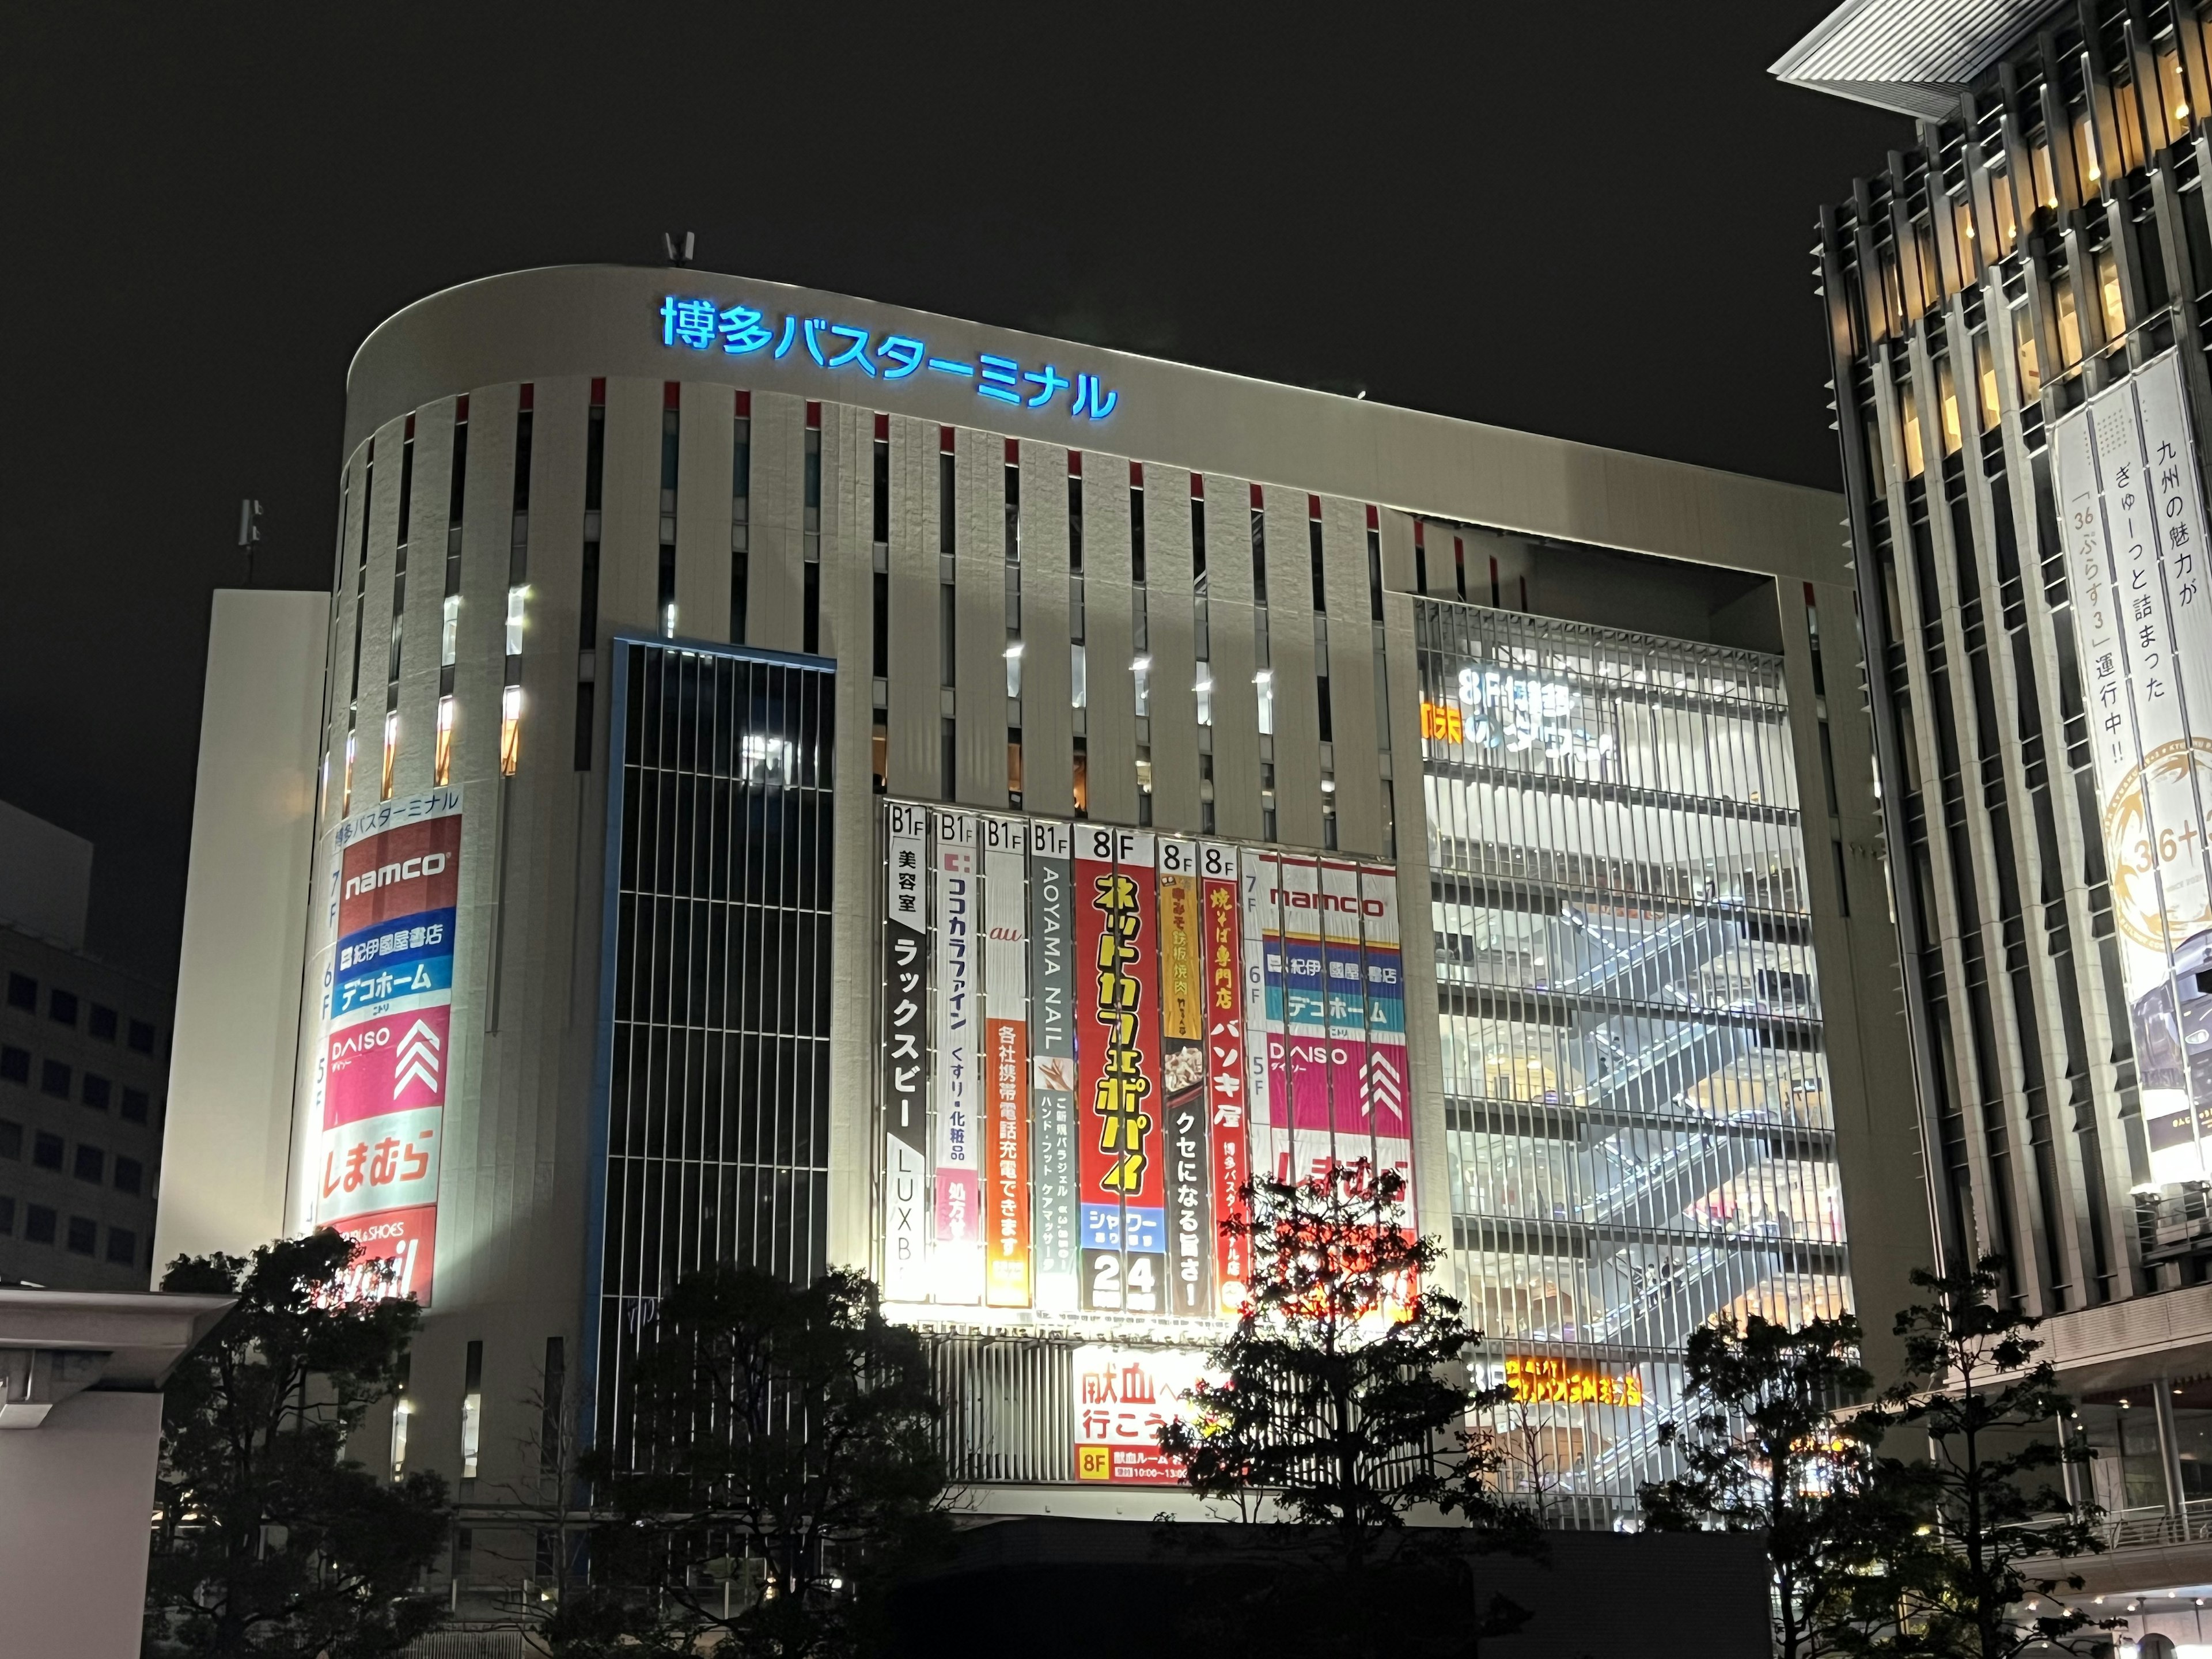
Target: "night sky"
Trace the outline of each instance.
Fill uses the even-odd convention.
[[[1809,271],[1815,212],[1911,136],[1903,118],[1778,85],[1765,69],[1828,9],[1828,0],[1676,7],[1257,9],[921,9],[863,15],[821,7],[161,6],[14,0],[0,17],[0,217],[7,240],[0,453],[0,795],[97,843],[90,948],[138,971],[170,977],[180,930],[210,590],[244,580],[233,539],[240,496],[266,503],[262,586],[328,586],[345,368],[356,344],[385,316],[428,291],[510,267],[658,258],[662,230],[695,229],[704,268],[813,286],[1753,474],[1834,488],[1821,322]]]

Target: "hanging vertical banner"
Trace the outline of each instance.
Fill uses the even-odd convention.
[[[2205,1136],[2212,1130],[2212,1090],[2206,1058],[2191,1054],[2182,1017],[2211,955],[2212,896],[2204,865],[2209,747],[2189,729],[2203,665],[2179,648],[2172,600],[2182,597],[2191,635],[2200,628],[2195,546],[2170,546],[2161,521],[2166,501],[2185,526],[2194,515],[2194,460],[2169,371],[2154,364],[2054,422],[2051,443],[2053,485],[2068,542],[2068,570],[2082,644],[2083,694],[2125,994],[2130,1003],[2152,1180],[2162,1183],[2203,1178]],[[2156,444],[2172,454],[2168,486],[2161,499],[2157,472],[2146,460],[2142,384],[2162,429]]]
[[[920,806],[895,802],[888,804],[884,940],[884,1030],[883,1097],[885,1117],[883,1214],[884,1294],[891,1300],[919,1300],[927,1294],[928,1135],[927,1131],[927,812]]]
[[[1030,1304],[1031,1240],[1030,1197],[1028,957],[1026,877],[1028,830],[1024,820],[987,817],[981,823],[985,934],[984,1018],[988,1149],[983,1188],[987,1195],[985,1301],[992,1307],[1022,1308]]]
[[[1375,1154],[1371,1127],[1365,1109],[1366,1030],[1359,882],[1357,866],[1340,860],[1324,860],[1320,863],[1318,895],[1323,943],[1324,991],[1332,1158],[1347,1166],[1372,1170]]]
[[[1158,969],[1153,838],[1149,833],[1083,825],[1076,830],[1076,932],[1084,980],[1079,993],[1079,1199],[1082,1211],[1084,1306],[1090,1310],[1155,1314],[1161,1310],[1165,1243],[1160,1127]]]
[[[1249,1080],[1244,1030],[1245,988],[1241,966],[1241,896],[1235,848],[1211,841],[1200,846],[1206,1084],[1212,1214],[1215,1312],[1234,1316],[1242,1308],[1247,1278],[1247,1241],[1224,1231],[1220,1223],[1247,1214],[1243,1189],[1251,1176],[1249,1161],[1246,1105]]]
[[[1060,1313],[1078,1307],[1081,1281],[1075,1103],[1078,1085],[1074,1028],[1075,945],[1070,908],[1073,878],[1073,830],[1066,823],[1039,820],[1031,823],[1030,862],[1032,1079],[1034,1263],[1036,1306]]]
[[[934,815],[935,873],[933,977],[936,1004],[933,1158],[934,1184],[932,1276],[938,1300],[956,1304],[980,1302],[983,1286],[983,1242],[980,1170],[982,1095],[979,1084],[979,925],[975,817],[971,814],[940,811]]]
[[[1294,1140],[1292,1179],[1303,1180],[1325,1169],[1334,1155],[1328,1064],[1328,1038],[1324,944],[1321,918],[1320,868],[1317,860],[1285,856],[1280,860],[1279,887],[1274,907],[1281,920],[1285,1045],[1285,1081],[1289,1101],[1288,1118]]]
[[[436,1206],[443,1112],[453,1060],[452,1003],[463,819],[460,788],[457,787],[380,804],[340,823],[335,834],[339,894],[331,1000],[326,1006],[319,1085],[314,1220],[362,1244],[362,1262],[386,1264],[390,1278],[380,1283],[364,1272],[355,1281],[365,1295],[405,1295],[430,1306],[434,1277]]]
[[[1394,1170],[1406,1181],[1401,1225],[1419,1231],[1413,1192],[1410,1073],[1407,1059],[1401,942],[1395,872],[1388,866],[1367,866],[1358,872],[1364,943],[1366,1049],[1362,1091],[1363,1112],[1371,1133],[1377,1170]]]
[[[1207,1144],[1205,984],[1203,975],[1203,927],[1196,844],[1164,836],[1158,842],[1158,896],[1159,923],[1164,1188],[1168,1243],[1167,1311],[1186,1317],[1211,1313],[1210,1170]]]

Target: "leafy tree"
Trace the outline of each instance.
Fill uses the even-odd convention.
[[[386,1484],[343,1455],[349,1438],[372,1406],[393,1394],[420,1312],[412,1300],[351,1293],[379,1284],[376,1267],[358,1261],[358,1245],[325,1230],[260,1247],[250,1259],[220,1254],[176,1259],[161,1281],[164,1291],[236,1296],[237,1305],[179,1366],[166,1389],[145,1632],[149,1654],[220,1656],[220,1659],[359,1659],[394,1653],[439,1620],[438,1602],[415,1592],[447,1540],[443,1483],[428,1473]]]
[[[1475,1610],[1468,1546],[1536,1553],[1541,1538],[1531,1516],[1498,1497],[1496,1448],[1468,1432],[1468,1413],[1504,1403],[1506,1390],[1476,1391],[1467,1383],[1468,1349],[1480,1340],[1458,1302],[1432,1285],[1442,1246],[1401,1226],[1404,1181],[1396,1172],[1340,1165],[1302,1182],[1252,1182],[1243,1214],[1223,1226],[1247,1240],[1252,1272],[1246,1304],[1235,1328],[1210,1358],[1224,1380],[1194,1388],[1188,1417],[1160,1430],[1162,1449],[1181,1460],[1191,1491],[1277,1520],[1273,1564],[1246,1577],[1241,1601],[1244,1628],[1287,1652],[1361,1653],[1475,1652],[1481,1636],[1516,1630],[1528,1615],[1501,1597]],[[1423,1510],[1461,1518],[1465,1527],[1407,1525]]]
[[[1916,1270],[1911,1281],[1934,1296],[1899,1313],[1895,1330],[1905,1340],[1906,1374],[1866,1425],[1868,1433],[1903,1431],[1926,1438],[1927,1456],[1910,1461],[1884,1457],[1876,1476],[1921,1522],[1889,1555],[1882,1577],[1867,1580],[1861,1601],[1864,1650],[1885,1654],[2008,1659],[2036,1646],[2101,1646],[2116,1620],[2097,1622],[2053,1601],[2062,1589],[2079,1590],[2081,1576],[2045,1576],[2044,1564],[2102,1549],[2094,1505],[2073,1505],[2050,1478],[2063,1464],[2087,1460],[2087,1448],[2060,1443],[2054,1429],[2069,1407],[2032,1332],[2040,1322],[1998,1300],[2005,1262],[1994,1255],[1950,1277]],[[2020,1609],[2032,1594],[2045,1608],[2031,1618]]]
[[[1775,1650],[1780,1659],[1807,1659],[1842,1650],[1855,1639],[1842,1622],[1856,1582],[1889,1543],[1911,1533],[1903,1511],[1872,1479],[1877,1425],[1865,1415],[1839,1420],[1837,1408],[1871,1392],[1875,1378],[1859,1362],[1863,1330],[1850,1316],[1788,1328],[1755,1315],[1741,1323],[1732,1316],[1695,1332],[1686,1346],[1685,1417],[1661,1427],[1660,1440],[1681,1446],[1685,1474],[1640,1490],[1647,1524],[1655,1530],[1686,1530],[1705,1526],[1764,1534],[1773,1574]]]
[[[660,1304],[655,1339],[634,1370],[634,1440],[627,1451],[601,1448],[584,1456],[583,1471],[617,1518],[592,1535],[592,1591],[569,1598],[549,1628],[562,1659],[671,1659],[714,1646],[725,1655],[804,1659],[852,1653],[866,1643],[884,1590],[903,1568],[949,1544],[938,1403],[920,1337],[882,1319],[875,1285],[856,1273],[837,1270],[802,1288],[755,1268],[717,1266],[688,1278]]]

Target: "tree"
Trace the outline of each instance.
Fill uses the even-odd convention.
[[[513,1626],[532,1632],[545,1632],[588,1579],[587,1541],[593,1524],[584,1498],[582,1472],[586,1394],[580,1381],[541,1368],[538,1383],[518,1401],[526,1431],[516,1437],[518,1479],[502,1483],[504,1518],[513,1522],[512,1529],[477,1528],[478,1553],[516,1568],[535,1588],[536,1595],[520,1602]]]
[[[1708,1525],[1764,1534],[1773,1575],[1775,1648],[1779,1659],[1813,1659],[1849,1646],[1853,1638],[1842,1624],[1849,1595],[1885,1543],[1909,1534],[1904,1513],[1870,1478],[1878,1424],[1867,1415],[1839,1419],[1837,1408],[1869,1394],[1875,1379],[1859,1362],[1863,1332],[1855,1318],[1816,1319],[1793,1329],[1753,1315],[1740,1325],[1733,1315],[1695,1332],[1686,1346],[1685,1418],[1662,1426],[1660,1441],[1681,1446],[1686,1474],[1640,1491],[1647,1525],[1655,1530],[1686,1530]]]
[[[1466,1324],[1461,1304],[1432,1285],[1442,1246],[1402,1227],[1403,1178],[1340,1164],[1302,1182],[1252,1182],[1242,1212],[1223,1228],[1247,1240],[1251,1274],[1245,1308],[1210,1360],[1223,1378],[1193,1389],[1188,1418],[1164,1425],[1159,1440],[1195,1493],[1278,1517],[1277,1561],[1245,1583],[1244,1612],[1284,1651],[1417,1654],[1428,1637],[1442,1637],[1444,1652],[1472,1652],[1482,1632],[1503,1634],[1526,1621],[1526,1613],[1498,1597],[1472,1620],[1469,1529],[1478,1547],[1536,1552],[1540,1538],[1532,1517],[1497,1496],[1495,1447],[1469,1433],[1468,1413],[1503,1403],[1505,1390],[1476,1391],[1467,1383],[1468,1351],[1480,1336]],[[1462,1519],[1464,1527],[1407,1527],[1422,1510]],[[1376,1611],[1393,1607],[1387,1629]]]
[[[220,1656],[222,1659],[361,1659],[394,1653],[439,1620],[438,1602],[416,1591],[447,1540],[443,1483],[428,1473],[384,1484],[343,1452],[368,1408],[393,1394],[420,1312],[410,1299],[349,1292],[379,1287],[376,1267],[358,1261],[359,1246],[327,1230],[260,1247],[250,1259],[221,1254],[176,1259],[161,1281],[164,1291],[235,1295],[238,1304],[175,1370],[166,1390],[146,1620],[149,1654]]]
[[[556,1651],[566,1659],[659,1659],[722,1644],[721,1653],[796,1659],[848,1654],[862,1645],[886,1588],[904,1568],[950,1543],[937,1402],[920,1337],[882,1319],[875,1285],[856,1273],[836,1270],[804,1288],[754,1268],[717,1266],[688,1278],[660,1304],[654,1340],[636,1363],[633,1389],[634,1438],[626,1452],[599,1448],[582,1460],[601,1503],[617,1516],[592,1534],[592,1591],[570,1599],[550,1626]]]
[[[1862,1599],[1865,1650],[1895,1655],[1964,1655],[1974,1659],[2008,1659],[2043,1643],[2065,1649],[2077,1635],[2094,1646],[2105,1639],[2085,1633],[2117,1626],[2057,1603],[2060,1589],[2080,1589],[2080,1576],[2045,1576],[2043,1564],[2101,1549],[2094,1506],[2072,1504],[2048,1477],[2063,1464],[2087,1460],[2087,1449],[2060,1443],[2055,1428],[2069,1407],[2033,1333],[2040,1322],[1997,1301],[2005,1261],[1992,1255],[1950,1277],[1916,1270],[1911,1281],[1934,1296],[1899,1313],[1894,1329],[1905,1340],[1906,1373],[1866,1426],[1869,1432],[1905,1431],[1925,1437],[1925,1458],[1882,1460],[1877,1474],[1921,1519]],[[2018,1610],[2032,1593],[2048,1610],[2029,1618]]]

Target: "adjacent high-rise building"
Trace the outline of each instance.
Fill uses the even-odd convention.
[[[2093,1595],[2154,1591],[2132,1629],[2194,1645],[2212,1560],[2212,1218],[2207,1182],[2212,1117],[2212,610],[2200,433],[2212,408],[2205,356],[2212,252],[2204,194],[2211,88],[2204,18],[2187,3],[1975,4],[1933,14],[1901,0],[1852,0],[1775,66],[1781,77],[1910,115],[1915,137],[1821,216],[1814,265],[1826,313],[1888,855],[1936,1235],[1948,1266],[2002,1255],[2008,1295],[2036,1316],[2076,1406],[2061,1429],[2099,1454],[2070,1478],[2107,1511],[2113,1550],[2081,1565]]]
[[[388,1455],[459,1483],[464,1577],[526,1574],[548,1399],[603,1444],[623,1442],[627,1366],[681,1275],[720,1260],[803,1276],[854,1264],[936,1345],[954,1468],[980,1510],[1149,1516],[1171,1503],[1149,1426],[1237,1304],[1247,1266],[1218,1228],[1250,1173],[1399,1169],[1485,1334],[1483,1364],[1514,1389],[1522,1470],[1556,1523],[1610,1526],[1660,1473],[1685,1336],[1729,1310],[1789,1317],[1896,1301],[1927,1250],[1840,501],[1833,496],[797,289],[684,269],[579,267],[499,276],[426,298],[373,333],[354,362],[313,744],[311,877],[271,876],[292,914],[264,931],[305,964],[294,1088],[220,1109],[285,1125],[281,1224],[356,1235],[428,1310]],[[271,1182],[244,1161],[200,1161],[196,1216],[266,1214]]]

